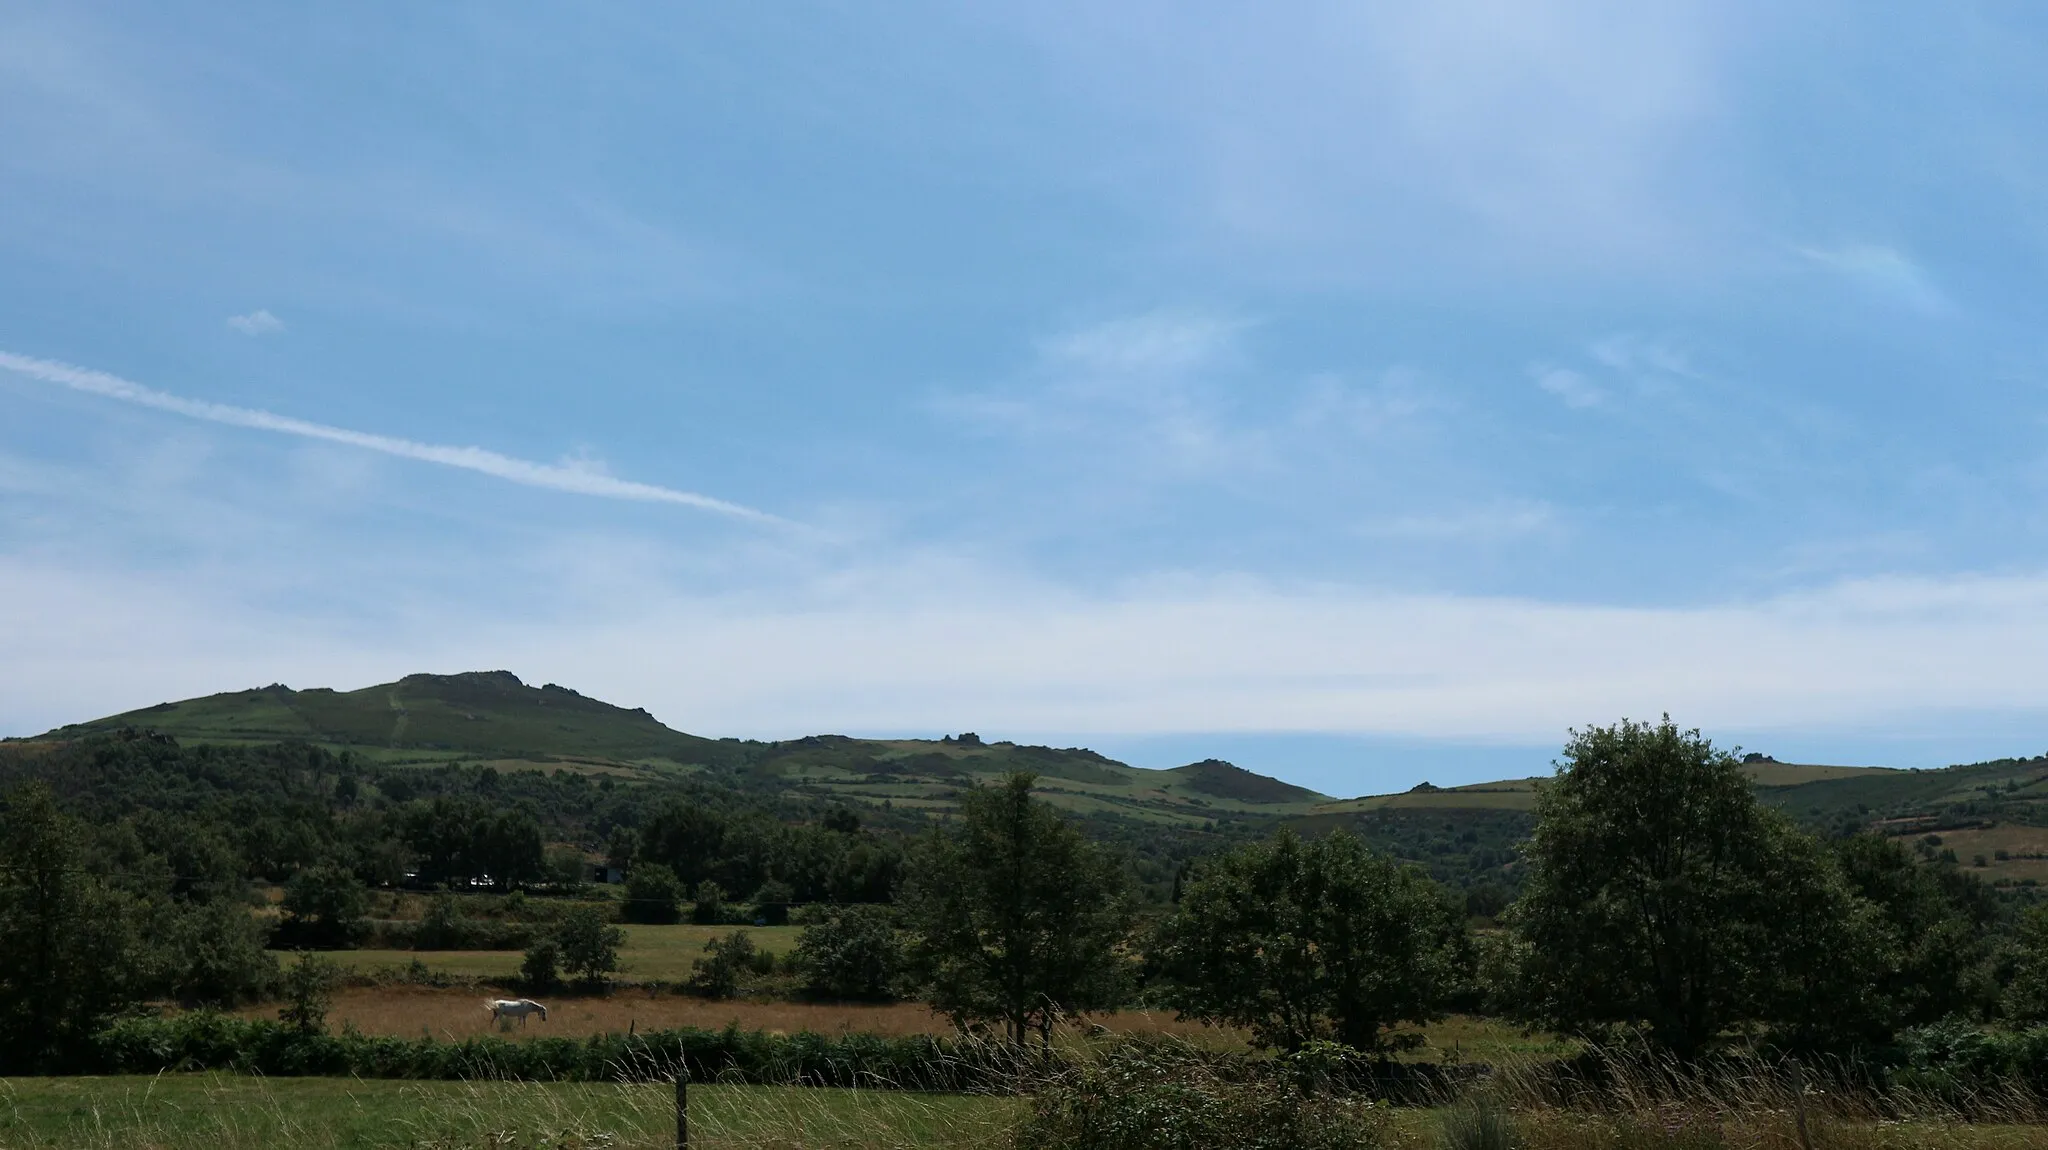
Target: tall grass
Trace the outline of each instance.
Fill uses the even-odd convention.
[[[490,1148],[666,1148],[674,1145],[673,1091],[667,1084],[369,1083],[343,1079],[275,1080],[206,1075],[180,1078],[0,1081],[0,1146],[38,1150],[107,1150],[154,1146],[167,1150],[339,1150],[343,1147]],[[1019,1106],[1015,1099],[885,1091],[698,1085],[691,1087],[691,1138],[693,1146],[747,1148],[814,1147],[971,1147],[1004,1141]]]
[[[1628,1053],[1501,1067],[1443,1112],[1439,1140],[1447,1150],[1572,1150],[1656,1148],[1710,1150],[1771,1147],[1882,1150],[1913,1148],[2048,1148],[2048,1112],[2034,1093],[2011,1081],[1965,1088],[1955,1084],[1877,1083],[1846,1063],[1805,1064],[1758,1057],[1727,1057],[1696,1066],[1644,1053]]]

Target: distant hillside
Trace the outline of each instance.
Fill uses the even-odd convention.
[[[1167,771],[1136,768],[1088,750],[985,742],[971,733],[938,740],[875,740],[825,734],[775,743],[707,738],[671,730],[643,710],[620,708],[560,686],[529,687],[507,670],[446,675],[416,674],[392,683],[344,692],[321,688],[298,690],[279,685],[164,704],[54,730],[40,738],[53,741],[130,727],[154,730],[188,743],[308,742],[392,765],[470,761],[505,769],[565,769],[632,779],[706,770],[724,770],[797,794],[893,808],[944,810],[953,806],[961,789],[1022,769],[1035,772],[1046,799],[1076,812],[1197,825],[1221,816],[1281,815],[1305,809],[1327,797],[1214,759]]]
[[[297,690],[278,685],[170,703],[58,729],[43,737],[54,738],[132,727],[151,728],[190,742],[250,743],[295,740],[354,750],[382,761],[442,761],[456,757],[532,762],[587,761],[626,765],[707,766],[737,762],[739,746],[672,731],[643,710],[619,708],[553,684],[532,688],[506,670],[445,675],[415,674],[395,682],[342,693],[324,688]]]
[[[1316,802],[1325,798],[1316,792],[1272,778],[1256,774],[1223,760],[1209,759],[1170,770],[1166,772],[1182,780],[1188,789],[1202,793],[1252,804],[1274,804]]]
[[[1020,769],[1037,773],[1042,797],[1079,815],[1122,822],[1200,828],[1224,819],[1251,826],[1280,821],[1311,830],[1350,826],[1378,846],[1459,882],[1512,881],[1513,846],[1528,830],[1540,776],[1441,788],[1425,784],[1398,793],[1339,800],[1213,758],[1164,771],[1133,767],[1089,750],[984,741],[972,733],[937,739],[870,739],[827,735],[777,742],[713,739],[671,730],[643,710],[620,708],[553,684],[531,687],[507,671],[421,675],[349,692],[274,686],[170,703],[58,729],[39,738],[46,742],[128,727],[153,729],[188,743],[307,742],[393,766],[469,762],[505,770],[566,770],[628,781],[711,771],[753,788],[901,811],[946,812],[964,789]],[[1982,854],[1985,878],[2005,884],[2048,883],[2048,758],[2011,759],[1925,771],[1788,763],[1754,755],[1742,765],[1763,799],[1815,829],[1836,833],[1870,826],[1914,840],[1925,853],[1953,852],[1968,867]]]

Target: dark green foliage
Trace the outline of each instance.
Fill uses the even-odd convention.
[[[701,925],[712,925],[725,922],[728,916],[722,887],[716,881],[706,880],[697,885],[691,916],[692,922]]]
[[[1468,960],[1462,913],[1428,877],[1372,853],[1343,830],[1307,843],[1285,830],[1270,841],[1247,845],[1197,864],[1174,914],[1162,923],[1147,958],[1165,982],[1161,997],[1186,1017],[1247,1027],[1260,1045],[1294,1051],[1317,1039],[1329,1039],[1361,1051],[1380,1051],[1397,1023],[1422,1023],[1441,1016]]]
[[[790,905],[794,898],[794,890],[789,884],[772,879],[762,884],[752,898],[751,919],[756,925],[771,926],[788,924]]]
[[[1927,865],[1914,859],[1898,841],[1865,833],[1839,840],[1833,847],[1851,891],[1872,905],[1884,949],[1891,959],[1877,978],[1871,1013],[1875,1040],[1886,1038],[1890,1027],[1927,1025],[1952,1016],[1981,1014],[1994,1003],[1997,991],[1990,970],[1992,933],[2003,915],[1991,891],[1974,877],[1947,867]]]
[[[1130,1043],[1079,1065],[1035,1092],[1030,1115],[1015,1133],[1015,1150],[1204,1150],[1213,1146],[1245,1150],[1335,1150],[1377,1146],[1383,1143],[1385,1112],[1367,1101],[1305,1092],[1287,1077],[1211,1065],[1183,1050]]]
[[[1520,881],[1517,846],[1532,830],[1535,821],[1529,812],[1509,809],[1441,807],[1429,808],[1386,807],[1350,815],[1315,815],[1291,819],[1286,823],[1307,837],[1341,827],[1363,840],[1374,852],[1425,869],[1436,881],[1460,888],[1493,887],[1511,895]]]
[[[319,955],[301,953],[291,965],[285,969],[282,980],[285,1002],[278,1015],[280,1021],[296,1033],[316,1035],[324,1033],[326,1016],[331,1006],[333,991],[340,981],[341,969],[331,960]]]
[[[530,925],[465,915],[454,896],[442,892],[431,900],[421,920],[416,923],[386,922],[378,924],[376,931],[379,946],[425,951],[446,950],[501,950],[524,949],[533,942],[534,930]]]
[[[1780,1021],[1801,1044],[1833,1040],[1830,1024],[1865,1013],[1878,941],[1826,852],[1759,804],[1735,761],[1695,732],[1682,733],[1667,719],[1657,725],[1627,723],[1575,733],[1557,773],[1538,796],[1536,831],[1526,850],[1528,872],[1522,896],[1506,917],[1517,945],[1511,1004],[1523,1019],[1548,1028],[1598,1037],[1629,1028],[1682,1057],[1695,1056],[1731,1026],[1750,1021]]]
[[[748,932],[741,930],[707,941],[704,956],[693,960],[690,987],[693,992],[712,999],[728,999],[737,995],[743,977],[755,970],[758,951]]]
[[[2034,1024],[2048,1022],[2048,907],[2034,907],[2022,914],[2014,948],[2014,967],[2002,1001],[2003,1014],[2013,1021]]]
[[[681,921],[680,904],[686,889],[670,868],[658,863],[641,863],[628,873],[625,885],[625,898],[620,912],[626,921],[638,923],[667,924]]]
[[[0,1070],[34,1070],[72,1057],[104,1020],[145,993],[153,964],[136,929],[137,913],[132,901],[84,872],[85,828],[58,811],[47,789],[32,785],[9,794],[0,817],[0,1037]]]
[[[553,937],[543,937],[535,942],[524,954],[521,967],[521,984],[533,992],[553,990],[561,984],[561,949]]]
[[[226,1007],[262,998],[277,986],[280,972],[275,957],[265,950],[268,930],[244,905],[229,900],[217,900],[174,911],[157,939],[163,947],[167,968],[165,988],[173,998],[190,1005]]]
[[[867,905],[830,908],[823,918],[804,927],[793,955],[794,964],[802,977],[805,993],[817,999],[885,1001],[894,997],[903,973],[903,945],[892,914],[887,908]]]
[[[277,942],[279,946],[333,949],[354,946],[367,935],[368,892],[352,872],[338,867],[315,867],[300,871],[286,884],[283,919],[279,925]]]
[[[1001,786],[977,788],[962,796],[960,821],[952,828],[934,831],[920,847],[905,898],[905,921],[913,936],[913,958],[929,983],[931,1004],[963,1026],[972,1021],[996,1021],[1011,1041],[1020,1044],[1032,1033],[1049,1042],[1052,1025],[1064,1015],[1117,1006],[1128,992],[1128,964],[1120,952],[1132,922],[1123,870],[1050,807],[1031,798],[1034,776],[1018,773]]]
[[[558,952],[562,971],[587,986],[598,986],[611,974],[619,970],[619,949],[625,942],[625,932],[608,922],[602,911],[595,907],[578,906],[565,913],[556,924],[551,936]]]

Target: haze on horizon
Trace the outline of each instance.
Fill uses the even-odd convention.
[[[230,3],[187,10],[33,1],[0,4],[0,736],[265,682],[354,688],[416,672],[510,668],[712,736],[980,733],[1167,766],[1213,755],[1336,795],[1541,772],[1570,727],[1659,714],[1785,760],[1928,766],[2048,749],[2048,343],[2037,315],[2048,278],[2048,15],[2022,8],[1458,0],[1428,6],[1131,4],[313,9]]]

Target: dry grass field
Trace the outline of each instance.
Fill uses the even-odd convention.
[[[505,1025],[503,1033],[512,1038],[565,1037],[689,1026],[717,1030],[731,1024],[747,1030],[898,1035],[951,1033],[951,1023],[917,1002],[875,1005],[735,1000],[717,1001],[686,995],[624,990],[603,997],[543,996],[550,1017]],[[337,994],[327,1022],[335,1030],[349,1025],[366,1034],[457,1039],[498,1032],[485,1010],[485,996],[472,990],[401,986],[345,989]],[[1239,1046],[1245,1041],[1241,1032],[1176,1021],[1171,1013],[1122,1012],[1089,1019],[1119,1033],[1170,1034],[1208,1045]],[[251,1018],[274,1018],[276,1005],[247,1007],[238,1013]]]
[[[2021,855],[2048,856],[2048,828],[2029,826],[2013,823],[2000,823],[1989,828],[1968,830],[1946,830],[1937,832],[1943,847],[1954,850],[1961,865],[1989,881],[2030,879],[2048,884],[2048,857],[2026,858]],[[1972,866],[1977,855],[1984,855],[1987,865],[1981,869]],[[2001,860],[1996,855],[2003,849],[2009,858]],[[1909,844],[1920,836],[1911,836],[1904,840]]]

